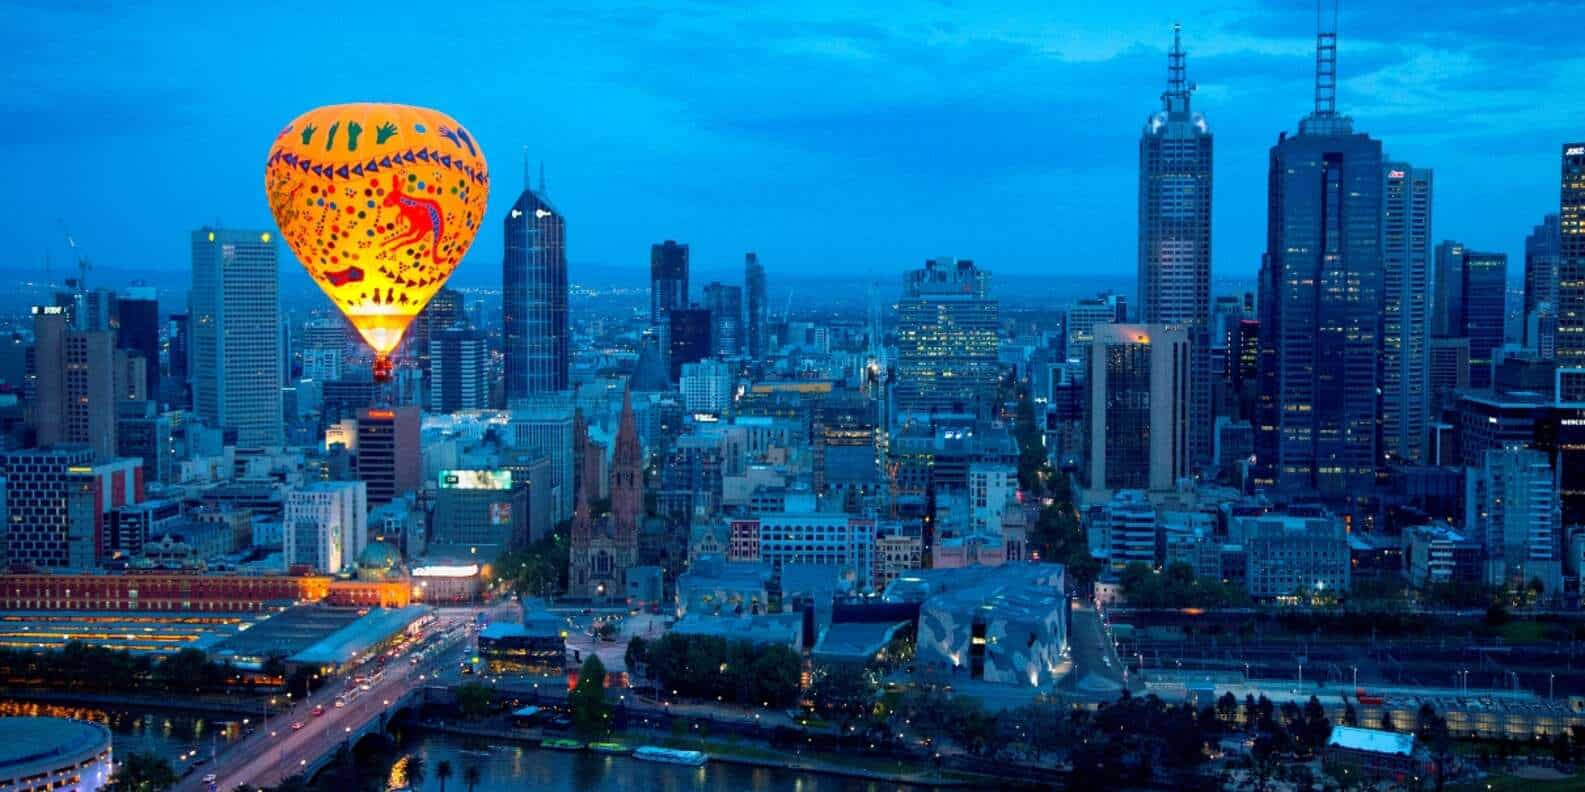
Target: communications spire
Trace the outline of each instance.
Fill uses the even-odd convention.
[[[1167,90],[1162,94],[1163,107],[1169,112],[1188,112],[1192,87],[1186,79],[1186,54],[1183,50],[1181,42],[1181,23],[1174,23],[1173,28],[1174,39],[1172,49],[1169,53],[1169,62]]]
[[[1323,10],[1324,0],[1317,0],[1317,40],[1314,97],[1314,113],[1319,116],[1332,116],[1336,114],[1338,0],[1333,0],[1332,16],[1329,23],[1325,20]]]

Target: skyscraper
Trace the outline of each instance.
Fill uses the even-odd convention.
[[[1465,527],[1485,549],[1486,565],[1485,583],[1490,586],[1522,585],[1539,578],[1547,594],[1556,593],[1560,590],[1562,550],[1561,511],[1552,465],[1544,452],[1529,448],[1513,447],[1486,451],[1479,467],[1466,467],[1465,499],[1466,503]]]
[[[1493,353],[1503,344],[1506,313],[1507,254],[1478,252],[1465,250],[1462,271],[1462,291],[1464,295],[1462,336],[1469,340],[1470,387],[1485,388],[1491,386]]]
[[[1204,116],[1191,110],[1191,85],[1186,81],[1185,58],[1176,24],[1166,92],[1161,95],[1162,109],[1148,116],[1139,144],[1138,231],[1138,276],[1140,319],[1143,323],[1179,325],[1186,330],[1191,344],[1189,459],[1198,467],[1210,460],[1211,390],[1209,343],[1212,177],[1213,139]]]
[[[710,357],[713,331],[712,312],[697,306],[672,308],[667,314],[665,321],[670,381],[675,382],[679,379],[683,365],[700,361]]]
[[[928,260],[922,269],[905,272],[902,296],[898,303],[896,410],[905,413],[928,413],[934,411],[972,411],[988,407],[999,377],[998,302],[989,297],[990,272],[978,269],[972,261],[947,258]]]
[[[36,393],[33,421],[39,446],[62,444],[86,446],[91,449],[96,462],[113,458],[117,452],[117,405],[123,391],[126,374],[125,359],[127,354],[114,349],[114,333],[106,330],[86,331],[69,329],[65,310],[55,306],[34,308]]]
[[[1089,439],[1088,478],[1091,489],[1171,489],[1180,478],[1189,475],[1190,344],[1187,331],[1179,326],[1151,324],[1097,324],[1087,371]]]
[[[1585,142],[1564,143],[1562,154],[1559,227],[1560,236],[1557,297],[1557,357],[1561,365],[1585,366]]]
[[[124,291],[117,300],[118,325],[116,332],[116,347],[137,353],[145,362],[145,391],[150,399],[159,399],[161,374],[160,357],[160,322],[157,293],[154,288],[146,286],[134,286]]]
[[[1547,214],[1540,225],[1535,226],[1525,242],[1524,277],[1524,309],[1525,327],[1524,344],[1526,348],[1543,351],[1543,357],[1550,357],[1545,352],[1552,352],[1558,291],[1558,276],[1561,257],[1561,234],[1559,214]]]
[[[420,411],[416,406],[393,408],[371,408],[360,411],[356,420],[358,478],[367,483],[367,500],[370,506],[381,505],[416,489],[419,485],[422,450],[420,446]]]
[[[652,245],[650,271],[651,295],[651,323],[658,327],[664,326],[666,316],[673,310],[687,307],[689,299],[689,245],[667,240],[662,243]]]
[[[288,492],[284,508],[283,527],[283,553],[286,566],[304,566],[317,572],[335,574],[354,564],[362,553],[368,541],[367,518],[367,489],[364,482],[325,481],[312,483]]]
[[[542,173],[539,192],[527,188],[525,175],[525,188],[505,217],[505,254],[503,260],[503,318],[505,365],[505,397],[508,403],[538,394],[558,392],[567,389],[570,361],[567,304],[568,286],[564,219],[546,197]]]
[[[489,405],[489,352],[487,339],[481,331],[456,327],[449,329],[430,332],[429,354],[428,410],[447,413],[456,411],[486,409]]]
[[[767,302],[766,283],[764,268],[759,262],[756,253],[750,252],[745,255],[744,295],[746,301],[745,330],[746,351],[751,362],[758,363],[765,361],[768,350]]]
[[[1431,312],[1430,245],[1433,176],[1430,169],[1412,167],[1408,163],[1394,162],[1384,166],[1382,238],[1383,265],[1381,382],[1382,394],[1382,453],[1386,458],[1419,461],[1423,458],[1429,408],[1428,371]]]
[[[1462,335],[1464,303],[1463,282],[1464,246],[1461,242],[1446,240],[1435,246],[1432,321],[1432,334],[1436,336],[1457,337]]]
[[[1294,135],[1283,134],[1269,152],[1268,245],[1261,271],[1262,390],[1257,419],[1255,483],[1339,499],[1370,492],[1376,480],[1379,328],[1382,305],[1382,143],[1354,130],[1351,119],[1336,112],[1336,33],[1319,32],[1314,107]]]
[[[278,247],[268,231],[205,228],[192,232],[193,279],[190,293],[194,407],[198,417],[213,427],[236,430],[238,444],[256,446],[281,444],[283,420],[280,374],[278,272]]]
[[[426,378],[430,377],[431,367],[431,343],[435,334],[458,327],[466,327],[468,322],[462,293],[448,287],[442,287],[416,317],[404,340],[409,350],[409,357],[416,360],[421,371]]]
[[[719,356],[735,356],[743,353],[743,296],[742,287],[712,282],[705,287],[703,292],[704,306],[710,311],[712,319],[712,354]]]

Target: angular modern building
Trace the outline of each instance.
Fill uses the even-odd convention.
[[[903,293],[898,303],[896,408],[899,413],[972,412],[990,407],[999,375],[998,302],[989,297],[990,273],[977,268],[972,261],[942,258],[927,261],[924,268],[905,272]]]
[[[1463,316],[1464,306],[1463,281],[1464,245],[1459,241],[1445,240],[1435,247],[1434,262],[1432,324],[1432,335],[1443,337],[1461,337],[1463,330]]]
[[[1172,324],[1182,327],[1190,337],[1191,349],[1189,456],[1196,468],[1209,462],[1211,443],[1211,376],[1209,358],[1210,283],[1213,138],[1203,114],[1191,111],[1191,85],[1187,82],[1179,29],[1175,24],[1167,90],[1161,96],[1163,108],[1148,117],[1139,143],[1138,254],[1139,321],[1149,324]]]
[[[1297,134],[1283,133],[1269,154],[1268,245],[1262,262],[1260,285],[1262,384],[1257,420],[1254,484],[1342,499],[1371,492],[1379,459],[1377,439],[1382,274],[1383,156],[1381,142],[1353,129],[1352,119],[1336,112],[1336,33],[1319,34],[1314,111],[1300,122]]]
[[[1382,455],[1387,459],[1418,461],[1422,460],[1429,416],[1429,387],[1428,374],[1431,313],[1431,256],[1432,170],[1392,161],[1383,168],[1382,258],[1383,262],[1381,382],[1382,396]]]
[[[507,404],[536,395],[564,391],[568,386],[570,352],[567,308],[568,290],[564,218],[546,198],[542,175],[539,192],[525,187],[505,217],[505,253],[503,259],[503,318],[505,373],[504,390]]]
[[[278,245],[269,231],[205,228],[194,231],[191,236],[193,274],[190,294],[191,354],[194,410],[202,421],[213,427],[236,431],[239,446],[276,446],[284,440],[280,369],[280,332]]]
[[[885,589],[886,602],[919,602],[916,662],[922,669],[962,674],[965,678],[1010,685],[1046,688],[1060,680],[1068,654],[1069,616],[1065,585],[1065,568],[1059,564],[1010,563],[998,566],[971,566],[952,569],[912,571],[900,575]]]

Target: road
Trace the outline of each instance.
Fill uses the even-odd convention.
[[[1129,682],[1114,642],[1100,615],[1090,603],[1080,601],[1074,603],[1071,613],[1070,647],[1075,666],[1074,673],[1070,675],[1072,691],[1113,697]],[[1070,686],[1065,680],[1064,687]]]
[[[455,669],[460,655],[470,641],[466,625],[487,608],[443,608],[425,634],[441,634],[447,649],[434,653],[428,661],[413,666],[406,653],[389,661],[380,679],[371,679],[378,665],[372,661],[348,673],[347,678],[361,674],[371,677],[368,690],[346,691],[339,679],[331,681],[306,700],[294,702],[289,709],[272,713],[258,729],[220,754],[213,766],[197,768],[174,788],[180,792],[203,792],[211,787],[202,780],[210,774],[215,774],[214,789],[230,790],[241,784],[273,787],[283,778],[299,772],[324,753],[331,750],[352,731],[375,718],[401,696],[435,678],[443,668]],[[335,700],[347,692],[345,707],[335,707]],[[323,714],[315,717],[312,712],[315,706],[323,706]],[[489,609],[498,612],[510,606],[498,606]]]

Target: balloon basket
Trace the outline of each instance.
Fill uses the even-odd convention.
[[[392,371],[392,363],[388,355],[380,354],[375,359],[372,366],[373,380],[378,383],[390,382]]]

